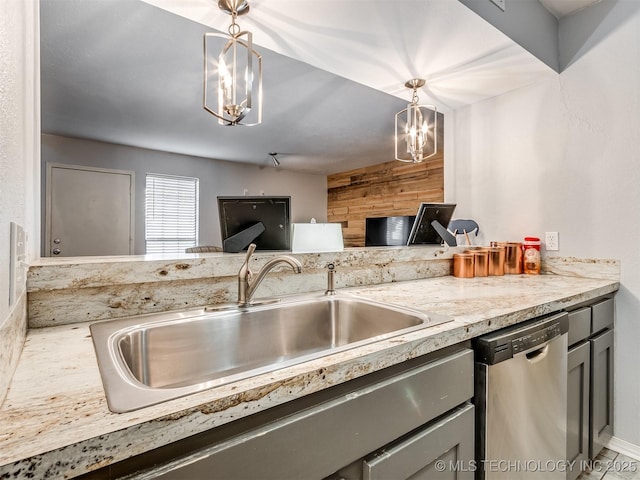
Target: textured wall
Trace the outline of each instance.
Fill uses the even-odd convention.
[[[328,192],[328,221],[342,223],[345,246],[354,247],[365,245],[365,223],[367,217],[415,215],[421,202],[442,202],[444,198],[443,161],[442,154],[428,161],[418,164],[408,164],[395,161],[342,173],[330,175],[327,182]]]
[[[34,159],[38,150],[33,134],[38,128],[36,110],[36,66],[37,62],[36,3],[29,0],[5,0],[0,3],[0,240],[0,404],[3,400],[21,350],[26,330],[26,294],[22,294],[13,305],[9,305],[9,243],[10,222],[16,222],[24,227],[31,236],[36,214],[30,210],[33,200],[30,196],[31,185],[34,180]],[[17,291],[24,292],[24,283],[17,286]]]
[[[13,221],[24,225],[25,215],[25,176],[24,159],[23,155],[25,114],[24,110],[25,92],[22,75],[24,66],[23,49],[23,19],[24,13],[16,1],[5,1],[0,4],[0,109],[1,113],[0,118],[0,263],[3,273],[0,277],[0,322],[7,317],[9,310],[8,300],[9,284],[8,268],[9,264],[9,222]]]
[[[640,357],[637,341],[640,337],[640,261],[638,242],[640,231],[640,2],[601,2],[607,13],[601,19],[571,17],[572,31],[564,30],[564,34],[575,39],[588,39],[571,65],[555,79],[455,111],[455,190],[459,213],[473,216],[490,239],[517,239],[526,234],[543,235],[547,230],[560,232],[559,255],[589,258],[613,258],[621,260],[621,288],[616,297],[615,411],[614,435],[640,447],[640,377],[637,373]]]

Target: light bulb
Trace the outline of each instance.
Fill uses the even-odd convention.
[[[221,85],[223,89],[225,98],[230,99],[231,97],[232,83],[232,78],[230,73],[227,67],[223,57],[220,57],[219,61],[219,65],[218,67],[222,85]]]

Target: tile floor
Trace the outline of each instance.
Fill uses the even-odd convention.
[[[579,476],[577,480],[640,480],[640,461],[634,459],[618,453],[605,447],[591,464],[592,469],[584,472]]]

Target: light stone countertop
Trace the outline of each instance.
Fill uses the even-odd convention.
[[[452,317],[453,321],[216,388],[128,413],[116,414],[108,411],[87,322],[29,330],[24,348],[6,399],[0,410],[0,478],[13,478],[32,474],[34,478],[69,478],[110,464],[268,408],[360,376],[533,317],[571,307],[614,292],[619,288],[618,280],[552,275],[512,275],[501,277],[461,279],[450,276],[347,289],[343,292],[387,303],[401,305]]]

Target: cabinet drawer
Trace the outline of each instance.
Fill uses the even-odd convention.
[[[591,306],[592,313],[591,316],[592,323],[591,334],[596,333],[606,328],[612,328],[614,324],[614,303],[613,298],[609,298]]]
[[[423,429],[383,449],[364,461],[363,480],[389,480],[417,479],[450,478],[473,480],[474,475],[473,471],[474,447],[474,406],[469,404],[461,408]]]
[[[591,307],[585,307],[568,313],[569,321],[568,345],[571,346],[583,340],[588,338],[591,333]]]

